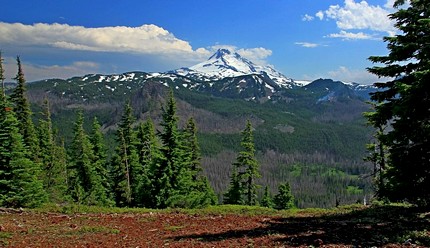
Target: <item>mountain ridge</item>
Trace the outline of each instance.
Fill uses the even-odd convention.
[[[372,86],[362,85],[355,83],[346,83],[329,79],[318,79],[311,82],[297,81],[288,77],[268,66],[260,66],[232,51],[225,49],[220,49],[207,60],[190,67],[164,72],[156,72],[150,73],[137,71],[106,75],[100,74],[90,74],[82,76],[77,76],[67,79],[50,79],[34,82],[47,84],[51,83],[53,88],[61,84],[76,83],[82,88],[82,100],[93,98],[102,98],[110,94],[115,95],[117,90],[127,92],[139,87],[148,82],[158,82],[168,87],[182,88],[222,97],[243,99],[249,101],[263,102],[270,101],[281,101],[288,102],[292,100],[292,96],[301,91],[307,91],[314,95],[316,102],[337,100],[338,97],[361,98],[369,101],[369,93],[377,90]],[[85,96],[85,88],[98,88],[99,95],[95,92],[89,96]],[[64,90],[61,94],[68,94],[67,85],[63,86]]]
[[[230,166],[240,145],[240,133],[246,120],[251,120],[255,133],[255,145],[261,166],[262,177],[259,182],[263,185],[267,185],[274,191],[280,182],[290,182],[299,207],[333,207],[337,197],[346,202],[352,203],[370,192],[370,183],[359,176],[369,173],[370,167],[364,164],[362,158],[366,152],[365,145],[372,136],[361,113],[369,108],[362,97],[356,94],[359,86],[329,79],[319,79],[307,85],[288,88],[283,87],[275,82],[266,73],[256,73],[224,78],[214,81],[206,81],[171,73],[151,73],[134,71],[118,74],[105,75],[99,74],[91,74],[64,79],[49,79],[28,84],[28,94],[36,119],[42,109],[43,99],[48,98],[51,104],[52,117],[54,125],[59,131],[59,136],[64,137],[66,144],[70,142],[77,110],[82,108],[86,118],[85,123],[90,123],[95,116],[99,120],[107,137],[107,146],[113,146],[115,142],[113,134],[121,117],[125,101],[130,101],[136,121],[136,125],[150,117],[157,126],[160,122],[161,110],[168,94],[169,88],[173,89],[177,103],[180,129],[188,118],[194,117],[198,128],[199,141],[202,152],[202,166],[216,192],[221,195],[228,185]]]

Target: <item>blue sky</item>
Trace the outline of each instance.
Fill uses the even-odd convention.
[[[57,77],[64,78],[92,73],[110,74],[137,70],[149,72],[160,72],[193,65],[206,60],[217,48],[228,47],[254,62],[270,65],[287,76],[300,80],[312,80],[320,77],[367,84],[373,83],[377,78],[367,73],[365,68],[373,65],[366,59],[372,55],[384,55],[388,53],[381,37],[396,34],[391,22],[386,16],[395,10],[390,7],[395,0],[300,0],[213,0],[209,1],[197,0],[126,0],[122,1],[96,0],[43,0],[0,0],[0,46],[8,80],[16,74],[15,56],[19,55],[23,63],[25,75],[28,81]]]

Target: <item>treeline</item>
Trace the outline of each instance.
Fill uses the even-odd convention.
[[[62,203],[69,202],[80,204],[102,206],[137,207],[159,208],[176,207],[191,208],[217,204],[218,200],[208,180],[202,172],[200,149],[196,135],[197,128],[193,118],[188,119],[184,129],[178,129],[178,117],[176,113],[176,104],[172,89],[162,109],[161,130],[156,132],[153,121],[149,118],[144,122],[137,124],[133,116],[133,111],[129,102],[125,104],[123,113],[115,132],[116,145],[112,154],[108,154],[100,124],[94,117],[91,132],[87,133],[84,128],[84,111],[79,111],[73,126],[73,139],[66,150],[65,143],[52,126],[50,106],[48,99],[44,100],[42,112],[36,124],[33,123],[30,104],[26,96],[25,80],[20,61],[18,56],[18,72],[16,78],[17,86],[8,97],[2,86],[0,94],[0,206],[15,207],[34,207],[46,202]],[[242,133],[243,139],[241,145],[243,149],[238,155],[231,178],[231,186],[225,196],[224,203],[255,205],[259,204],[257,197],[258,185],[254,182],[259,175],[259,167],[254,154],[255,150],[250,121]],[[288,184],[282,184],[274,202],[267,188],[262,202],[263,206],[283,208],[291,207],[293,200]],[[4,82],[2,65],[0,60],[0,79]]]

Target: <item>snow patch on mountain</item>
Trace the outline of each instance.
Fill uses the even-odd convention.
[[[298,86],[294,80],[285,76],[271,67],[267,66],[258,65],[236,53],[226,49],[218,49],[208,60],[190,67],[188,68],[181,68],[173,71],[173,73],[202,81],[215,81],[223,79],[248,75],[260,75],[269,77],[274,82],[281,87],[286,88],[291,88],[294,86]]]

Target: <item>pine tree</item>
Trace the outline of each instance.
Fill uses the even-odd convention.
[[[257,190],[258,186],[255,182],[256,178],[260,177],[259,171],[259,167],[258,162],[255,157],[255,152],[251,121],[248,120],[244,129],[241,134],[242,138],[241,145],[242,149],[239,153],[233,165],[236,171],[237,175],[232,175],[238,178],[232,178],[232,186],[234,186],[235,181],[238,180],[242,188],[241,191],[243,194],[243,200],[245,205],[254,205],[258,204],[257,197]]]
[[[156,204],[152,201],[153,199],[150,194],[151,189],[150,174],[151,168],[155,168],[155,163],[159,162],[160,154],[160,146],[156,137],[154,124],[152,120],[148,119],[138,127],[137,136],[137,142],[136,147],[139,157],[139,163],[142,168],[142,183],[141,187],[138,191],[137,199],[138,205],[141,205],[145,207],[152,207]]]
[[[411,0],[406,8],[400,8],[389,17],[396,21],[395,26],[402,32],[392,37],[385,37],[384,41],[388,43],[387,47],[390,51],[387,56],[373,56],[368,59],[375,63],[382,63],[382,66],[376,66],[367,69],[372,73],[380,77],[395,78],[385,83],[374,83],[379,90],[371,95],[371,99],[376,102],[374,112],[367,113],[368,121],[379,131],[379,127],[389,127],[377,135],[378,143],[387,148],[388,154],[383,169],[379,175],[381,182],[378,186],[378,196],[396,201],[405,200],[422,205],[430,205],[430,172],[429,168],[430,152],[430,124],[429,120],[430,112],[430,89],[428,85],[430,78],[430,48],[429,44],[430,36],[430,0]],[[398,7],[404,4],[406,0],[397,0],[393,7]]]
[[[20,58],[17,57],[18,72],[15,78],[17,81],[17,85],[13,92],[11,96],[11,101],[13,104],[13,109],[19,124],[18,128],[20,132],[24,139],[25,144],[28,148],[34,161],[38,161],[39,149],[37,143],[37,136],[32,119],[32,112],[30,108],[30,104],[27,98],[26,93],[26,83],[24,75],[21,64]]]
[[[25,145],[22,136],[19,132],[19,124],[11,107],[1,89],[0,92],[0,206],[13,207],[35,207],[46,201],[46,194],[43,188],[43,184],[39,179],[40,170],[38,166],[30,160],[30,155]]]
[[[130,103],[128,101],[125,105],[123,115],[118,127],[116,138],[118,145],[115,151],[115,154],[112,160],[112,170],[113,188],[115,200],[118,206],[128,206],[130,207],[136,205],[136,195],[139,189],[139,185],[141,185],[143,170],[139,163],[139,158],[136,149],[136,139],[134,131],[132,127],[134,120]]]
[[[191,178],[193,181],[197,181],[200,173],[202,172],[200,161],[201,160],[200,149],[197,138],[197,129],[196,124],[193,118],[190,118],[187,122],[185,129],[183,133],[183,143],[184,141],[183,147],[185,151],[187,157],[188,167],[191,172]]]
[[[70,191],[73,198],[76,202],[88,205],[104,205],[108,204],[108,198],[104,189],[103,189],[100,176],[96,172],[96,170],[93,164],[94,158],[93,149],[88,136],[85,132],[84,127],[84,120],[82,111],[79,111],[74,127],[74,137],[72,142],[71,157],[71,161],[72,165],[71,170],[71,177],[70,181],[71,187]]]
[[[238,172],[236,167],[234,166],[233,165],[232,174],[230,178],[230,183],[229,187],[227,191],[224,195],[223,203],[226,204],[244,205],[243,194],[243,190],[241,176]]]
[[[176,102],[173,95],[173,90],[170,90],[168,99],[165,107],[162,108],[162,120],[161,125],[163,129],[159,134],[162,144],[161,150],[162,154],[160,161],[157,165],[153,174],[151,180],[154,185],[153,190],[153,195],[157,201],[157,207],[163,208],[168,206],[169,202],[175,204],[170,198],[176,198],[176,196],[179,192],[182,186],[181,183],[186,175],[184,163],[184,155],[181,147],[178,126],[178,118],[176,112]]]
[[[107,197],[106,201],[106,205],[113,205],[113,202],[111,200],[111,193],[112,183],[110,182],[110,178],[107,166],[108,165],[104,137],[103,133],[101,131],[101,127],[96,117],[95,117],[92,124],[92,128],[91,133],[89,139],[92,146],[93,158],[92,164],[98,177],[100,177],[101,189]]]
[[[66,165],[63,157],[59,155],[58,151],[59,149],[55,142],[54,133],[52,126],[50,107],[48,99],[44,99],[42,116],[39,120],[38,133],[38,146],[40,150],[39,156],[42,167],[42,178],[44,187],[48,194],[51,202],[60,202],[64,199],[67,189],[65,169]]]
[[[188,191],[183,193],[190,195],[191,196],[186,196],[189,202],[187,207],[198,207],[208,205],[212,205],[217,203],[217,198],[207,178],[203,173],[203,170],[201,164],[201,159],[200,148],[198,143],[197,134],[197,129],[196,124],[193,118],[190,118],[187,122],[185,129],[182,135],[182,148],[184,152],[186,170],[189,176],[183,184]]]
[[[268,186],[265,186],[263,198],[261,200],[261,206],[269,208],[273,208],[274,206],[274,204],[272,196],[269,190]]]
[[[294,198],[292,194],[291,195],[291,191],[289,183],[283,183],[285,184],[280,184],[278,187],[278,193],[279,194],[275,195],[274,201],[276,210],[277,209],[289,209],[294,207]]]

